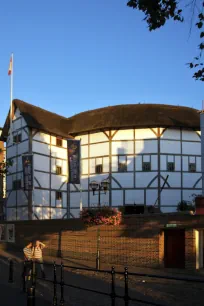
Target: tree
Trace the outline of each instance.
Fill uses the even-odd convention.
[[[13,165],[11,164],[13,164],[11,160],[7,161],[4,160],[0,162],[0,176],[5,175],[8,171],[9,167]],[[3,150],[1,148],[0,151],[0,155],[3,154]]]
[[[193,20],[196,10],[196,17],[197,19],[195,25],[200,32],[200,37],[201,41],[198,47],[198,56],[194,57],[193,61],[187,64],[190,69],[195,69],[193,76],[196,80],[204,81],[204,71],[203,64],[201,60],[204,47],[204,11],[204,0],[193,0],[186,2],[185,6],[184,1],[170,0],[130,0],[127,2],[127,6],[128,6],[141,11],[146,15],[144,19],[147,23],[150,31],[155,30],[165,25],[167,20],[172,19],[176,21],[183,22],[184,20],[183,12],[185,8],[189,7],[192,11],[192,15],[191,26],[192,27]],[[181,9],[181,4],[183,6]]]

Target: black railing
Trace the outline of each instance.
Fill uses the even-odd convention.
[[[22,277],[23,283],[22,288],[24,292],[27,292],[27,306],[38,306],[35,302],[35,289],[37,280],[47,282],[53,285],[53,293],[52,306],[64,306],[65,302],[65,288],[68,287],[93,293],[109,297],[112,306],[116,306],[116,299],[122,299],[125,306],[129,306],[130,302],[134,302],[143,304],[147,305],[162,306],[161,304],[154,302],[146,301],[138,298],[134,298],[130,296],[129,289],[129,276],[138,276],[172,280],[191,282],[202,283],[204,284],[204,278],[195,278],[167,276],[157,275],[158,274],[135,273],[130,273],[127,267],[124,268],[124,272],[116,272],[114,267],[110,270],[98,270],[89,268],[69,266],[62,263],[60,265],[55,263],[44,263],[44,265],[52,267],[53,271],[53,278],[51,279],[41,277],[37,277],[36,269],[36,265],[41,263],[33,261],[30,262],[26,261],[23,266],[23,270]],[[70,284],[64,282],[64,272],[65,268],[75,270],[87,271],[101,273],[105,273],[110,275],[111,284],[110,287],[110,292],[106,292],[85,287],[78,286]],[[116,275],[123,275],[124,281],[124,295],[120,295],[116,293]],[[10,283],[14,281],[14,268],[13,261],[9,259],[9,276],[8,280]],[[60,294],[59,303],[58,305],[57,287],[60,286]],[[57,280],[57,271],[58,267],[60,270],[60,281]]]

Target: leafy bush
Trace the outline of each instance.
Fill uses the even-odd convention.
[[[89,226],[106,224],[107,225],[118,225],[121,223],[122,219],[122,213],[116,209],[115,208],[107,207],[103,206],[105,207],[93,208],[83,208],[82,213],[81,211],[80,216],[85,224]]]
[[[190,202],[186,201],[182,200],[184,201],[179,202],[177,206],[177,211],[195,211],[195,206]]]

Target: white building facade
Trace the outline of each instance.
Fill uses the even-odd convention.
[[[90,182],[95,180],[100,182],[108,177],[110,184],[109,191],[101,196],[101,205],[116,207],[127,205],[154,205],[157,199],[157,205],[163,213],[176,211],[178,203],[182,200],[190,201],[193,194],[201,194],[202,189],[201,160],[201,144],[199,126],[199,115],[194,114],[193,126],[166,126],[150,127],[147,121],[147,126],[140,127],[132,126],[126,127],[122,124],[117,128],[111,127],[109,122],[109,128],[103,127],[85,131],[83,127],[84,121],[76,129],[74,125],[77,120],[76,115],[70,119],[61,119],[59,126],[63,126],[63,132],[51,130],[57,119],[50,123],[46,132],[46,126],[41,130],[43,119],[38,124],[32,119],[29,123],[28,114],[21,110],[24,106],[23,102],[14,101],[15,107],[15,113],[13,117],[13,133],[14,143],[10,143],[9,128],[7,134],[7,159],[13,160],[13,165],[9,170],[7,177],[7,211],[6,216],[7,220],[48,219],[78,217],[80,210],[80,196],[82,196],[83,207],[96,207],[98,203],[98,196],[93,194],[89,187]],[[68,172],[67,159],[67,138],[71,136],[81,141],[81,186],[67,183]],[[22,154],[33,153],[33,159],[34,187],[32,191],[24,191],[23,184]],[[83,115],[89,123],[91,114],[88,112]],[[159,192],[168,174],[168,180],[161,193]]]

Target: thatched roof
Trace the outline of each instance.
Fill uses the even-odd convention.
[[[200,131],[200,116],[198,110],[188,107],[159,104],[137,104],[113,106],[87,111],[68,118],[63,117],[27,103],[16,99],[13,101],[14,109],[19,107],[19,109],[28,125],[28,126],[56,135],[69,138],[77,134],[108,129],[128,128],[169,127],[173,127],[177,128],[181,127],[186,128],[192,128]],[[9,125],[9,114],[3,129],[3,138],[7,137]]]
[[[41,130],[41,131],[48,132],[55,135],[64,137],[69,138],[73,138],[68,134],[69,126],[69,120],[66,118],[54,113],[48,111],[41,108],[17,99],[13,100],[13,111],[17,108],[19,109],[26,122],[29,127]],[[2,136],[5,138],[8,134],[8,130],[10,125],[9,114],[8,115],[5,124],[3,128]]]
[[[90,131],[94,131],[102,129],[107,129],[112,128],[112,129],[133,127],[137,128],[158,127],[176,127],[191,128],[195,129],[200,130],[200,118],[199,114],[197,110],[192,108],[180,106],[176,106],[160,104],[132,104],[130,105],[124,105],[112,106],[93,110],[81,113],[70,118],[70,126],[69,133],[73,134]]]

